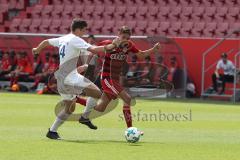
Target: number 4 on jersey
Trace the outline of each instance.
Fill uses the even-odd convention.
[[[60,52],[59,53],[62,59],[65,55],[65,45],[62,45],[60,49]]]

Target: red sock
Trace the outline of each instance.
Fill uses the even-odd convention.
[[[131,110],[130,106],[123,106],[123,112],[125,120],[126,123],[128,128],[131,127],[132,127],[132,121]]]
[[[83,98],[79,97],[75,97],[77,98],[76,103],[78,103],[84,106],[86,106],[86,102],[87,100]]]

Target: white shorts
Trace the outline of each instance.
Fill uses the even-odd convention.
[[[61,95],[62,100],[73,100],[77,97],[75,96],[82,94],[82,91],[92,83],[89,79],[86,78],[82,75],[77,72],[77,70],[73,70],[70,74],[68,74],[66,78],[62,77],[64,78],[63,84],[59,83],[58,84],[58,88],[60,87],[61,89],[62,90],[58,93]],[[61,86],[59,86],[60,84]]]

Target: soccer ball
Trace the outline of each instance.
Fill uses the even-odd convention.
[[[125,137],[127,141],[127,142],[134,143],[138,142],[140,138],[141,134],[139,130],[135,127],[132,127],[128,128],[125,132]]]

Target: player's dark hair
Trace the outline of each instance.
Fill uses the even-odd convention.
[[[119,30],[120,33],[123,33],[131,35],[132,33],[131,29],[127,26],[122,26]]]
[[[95,36],[92,34],[91,34],[87,37],[90,38],[95,39]]]
[[[75,31],[77,29],[83,30],[82,29],[87,27],[87,22],[79,19],[73,19],[71,26],[71,31]]]
[[[223,58],[227,58],[229,56],[225,53],[222,53],[221,57]]]

